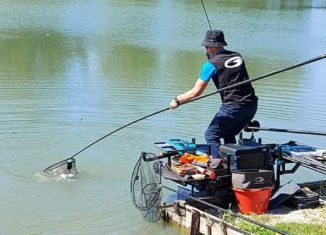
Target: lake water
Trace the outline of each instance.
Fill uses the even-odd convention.
[[[144,116],[167,107],[172,98],[192,87],[197,78],[201,64],[205,61],[205,51],[200,45],[208,26],[200,0],[153,0],[65,1],[1,0],[0,5],[0,168],[0,234],[187,234],[161,222],[154,224],[145,223],[136,209],[132,206],[129,195],[130,178],[135,163],[142,151],[159,153],[153,143],[174,138],[190,139],[194,137],[200,142],[204,143],[203,133],[221,103],[218,95],[187,104],[174,111],[169,110],[132,125],[112,135],[76,156],[79,175],[75,180],[53,180],[42,176],[42,170],[54,163],[66,159],[97,139],[126,124]],[[245,59],[251,78],[313,58],[326,52],[326,2],[322,0],[298,0],[292,1],[270,0],[254,1],[250,0],[218,1],[206,0],[205,4],[212,27],[224,30],[229,50],[240,51]],[[259,108],[255,118],[265,127],[326,131],[326,80],[326,59],[253,83],[259,98]],[[255,135],[262,138],[264,143],[283,143],[293,140],[321,148],[326,148],[325,137],[282,133],[259,132]],[[299,181],[326,178],[310,171],[301,170],[292,177]],[[211,82],[204,94],[214,91],[214,86]],[[284,181],[290,180],[292,176],[284,176]]]

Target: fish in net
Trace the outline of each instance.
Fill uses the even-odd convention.
[[[51,176],[60,176],[64,175],[72,177],[76,176],[78,173],[76,166],[76,162],[74,158],[69,158],[52,165],[44,170],[42,171],[45,173]]]
[[[144,220],[151,223],[157,222],[160,218],[160,207],[162,194],[161,190],[160,167],[160,163],[157,156],[151,153],[142,152],[140,157],[136,163],[132,174],[130,186],[130,194],[133,205],[139,210],[140,210]]]

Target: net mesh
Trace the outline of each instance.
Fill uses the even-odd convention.
[[[42,171],[45,173],[53,176],[64,175],[77,175],[78,173],[76,166],[76,162],[74,158],[69,158],[52,165],[44,170]]]
[[[160,163],[155,155],[155,154],[143,152],[138,160],[135,165],[132,175],[131,179],[130,188],[131,199],[133,204],[137,209],[141,211],[142,216],[145,221],[154,223],[160,219],[161,188],[160,176],[159,172],[160,168]]]

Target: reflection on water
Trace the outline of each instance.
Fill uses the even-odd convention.
[[[134,164],[142,151],[157,152],[153,142],[176,138],[190,139],[195,136],[198,142],[204,142],[203,133],[221,103],[218,95],[188,104],[177,110],[164,112],[115,133],[76,156],[79,176],[72,180],[63,179],[51,180],[38,173],[48,166],[69,157],[97,139],[134,120],[167,107],[172,97],[192,87],[198,75],[200,67],[205,58],[204,49],[199,45],[208,26],[200,1],[126,0],[69,2],[45,1],[38,3],[31,1],[4,1],[0,2],[0,118],[1,147],[0,152],[0,196],[2,200],[0,234],[51,234],[55,233],[66,234],[181,234],[181,230],[159,223],[154,225],[145,223],[132,206],[129,197],[129,181]],[[208,15],[213,27],[224,29],[229,50],[240,51],[246,60],[247,67],[252,78],[301,62],[326,52],[326,31],[321,23],[325,21],[326,4],[323,0],[287,1],[224,1],[205,1]],[[256,117],[264,127],[299,129],[326,131],[325,114],[325,62],[324,60],[253,83],[259,98],[259,108]],[[324,137],[300,135],[257,132],[256,137],[262,137],[264,142],[284,143],[290,140],[295,140],[322,148],[326,147]],[[306,171],[301,171],[294,176],[299,180],[310,178],[325,179]],[[207,93],[216,89],[209,83]]]
[[[41,182],[52,182],[50,181],[59,182],[73,182],[77,180],[77,175],[73,174],[69,174],[51,175],[47,174],[43,172],[36,172],[34,176]]]

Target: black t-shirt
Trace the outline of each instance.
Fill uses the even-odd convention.
[[[217,71],[212,78],[213,81],[218,90],[219,89],[242,82],[249,79],[249,76],[246,68],[245,63],[242,57],[239,53],[231,51],[224,50],[208,60],[216,67]],[[255,91],[250,82],[246,84],[229,89],[225,90],[220,93],[223,104],[227,104],[252,105],[257,103],[258,99],[256,95],[255,96]]]

